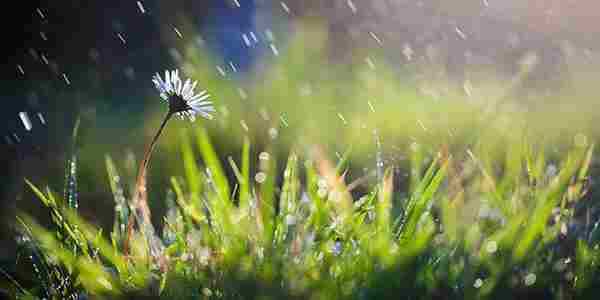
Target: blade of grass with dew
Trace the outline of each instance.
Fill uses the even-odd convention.
[[[526,256],[535,243],[542,235],[553,209],[559,202],[568,188],[569,182],[577,173],[578,169],[583,161],[585,152],[580,151],[572,151],[563,162],[560,172],[547,189],[537,197],[535,206],[528,220],[527,225],[523,232],[521,237],[513,253],[515,261],[522,261]]]
[[[268,159],[264,160],[260,160],[259,169],[256,179],[259,179],[259,196],[257,200],[258,216],[259,227],[261,230],[260,236],[264,246],[270,248],[273,242],[275,226],[276,210],[276,200],[275,193],[277,162],[274,156],[270,155]],[[271,153],[268,149],[265,153]],[[260,179],[261,175],[265,178]]]
[[[298,200],[299,186],[297,164],[297,156],[293,152],[288,158],[287,164],[283,176],[283,183],[279,201],[279,212],[277,216],[275,227],[275,242],[280,244],[287,240],[291,239],[292,237],[289,231],[289,226],[297,222],[298,214],[297,210],[298,208]]]
[[[421,180],[417,185],[405,207],[405,211],[396,233],[400,240],[401,241],[409,241],[414,234],[418,223],[422,215],[426,210],[433,198],[435,192],[436,192],[446,175],[447,162],[444,162],[437,170],[440,159],[438,155],[436,157]]]
[[[198,127],[197,134],[198,132],[197,143],[205,164],[210,173],[210,182],[218,197],[217,198],[209,197],[209,203],[213,217],[213,221],[217,222],[221,228],[223,234],[231,232],[232,226],[231,218],[232,214],[232,203],[230,199],[230,191],[229,184],[217,155],[209,139],[208,134],[204,128]]]
[[[129,209],[127,201],[124,195],[124,190],[121,184],[121,177],[112,159],[109,155],[105,155],[105,160],[106,168],[111,191],[113,195],[113,201],[115,202],[114,211],[115,215],[113,223],[113,230],[112,235],[114,236],[113,243],[116,247],[120,247],[126,237],[127,224],[129,215]]]
[[[80,118],[78,117],[76,121],[72,132],[71,141],[71,145],[70,154],[67,159],[66,163],[65,174],[64,188],[63,197],[67,202],[68,206],[73,209],[77,209],[79,205],[78,200],[77,175],[77,164],[78,162],[77,157],[78,153],[77,144],[78,131],[80,123]]]

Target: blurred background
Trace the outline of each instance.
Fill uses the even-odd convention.
[[[33,1],[8,13],[19,22],[7,25],[14,39],[4,41],[7,49],[2,94],[0,157],[2,163],[1,220],[11,226],[17,210],[24,210],[42,220],[48,215],[24,184],[24,178],[62,194],[66,162],[76,153],[81,214],[101,226],[111,226],[113,204],[104,165],[105,154],[114,158],[128,180],[133,179],[139,157],[166,110],[152,87],[152,74],[177,67],[210,92],[217,108],[216,121],[171,122],[160,142],[149,178],[151,204],[157,223],[170,176],[183,174],[177,142],[190,127],[200,125],[208,127],[222,159],[238,155],[243,136],[251,136],[257,154],[263,147],[274,147],[282,153],[314,142],[323,145],[332,159],[352,146],[356,154],[357,173],[366,172],[375,159],[376,140],[380,139],[387,164],[403,164],[403,151],[416,142],[427,142],[433,148],[446,144],[468,144],[484,135],[508,134],[516,126],[515,115],[544,140],[570,139],[582,133],[596,138],[595,122],[599,110],[596,83],[600,69],[600,27],[598,23],[600,5],[597,1],[439,0],[341,0],[331,1],[209,0],[67,1]],[[9,226],[3,226],[0,259],[9,262],[14,256],[12,231]],[[73,129],[78,121],[77,137],[73,140]]]

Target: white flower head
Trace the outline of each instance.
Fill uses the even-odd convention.
[[[197,93],[194,92],[197,82],[187,79],[184,84],[179,76],[178,70],[171,71],[167,70],[163,80],[158,73],[154,75],[153,82],[156,88],[159,92],[162,99],[168,102],[169,106],[169,111],[177,115],[183,119],[187,118],[194,122],[196,114],[208,119],[213,119],[210,113],[215,111],[213,105],[208,99],[210,96],[205,89]]]

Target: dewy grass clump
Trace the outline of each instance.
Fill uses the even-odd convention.
[[[259,183],[250,171],[255,160],[251,155],[249,140],[245,141],[239,161],[228,159],[235,181],[229,182],[204,129],[199,128],[195,140],[205,166],[197,166],[194,148],[188,139],[183,140],[182,155],[186,178],[172,177],[170,190],[164,200],[168,206],[161,235],[146,230],[130,235],[124,230],[128,217],[121,207],[126,201],[117,168],[109,157],[106,162],[115,202],[115,224],[108,241],[102,231],[89,225],[50,190],[42,191],[28,184],[50,210],[57,227],[51,232],[24,215],[20,216],[24,251],[28,251],[38,277],[38,289],[17,291],[18,296],[25,298],[39,297],[60,299],[150,297],[169,299],[246,299],[261,298],[334,299],[431,298],[547,298],[553,295],[592,299],[600,282],[597,275],[600,252],[596,242],[579,238],[571,230],[577,205],[586,192],[585,180],[588,175],[593,148],[583,145],[573,147],[553,173],[548,173],[549,162],[542,151],[536,151],[528,144],[515,145],[500,166],[502,173],[494,171],[484,153],[469,150],[462,154],[429,154],[420,147],[413,147],[410,154],[412,170],[408,193],[400,193],[394,170],[390,169],[361,196],[352,194],[345,178],[350,163],[346,156],[333,165],[320,150],[290,155],[281,174],[277,173],[275,155],[261,153],[256,172],[262,175]],[[163,246],[152,250],[153,240]],[[422,167],[426,159],[431,159],[428,167]]]

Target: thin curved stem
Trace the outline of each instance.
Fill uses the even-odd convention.
[[[127,255],[129,251],[129,245],[133,232],[134,218],[137,217],[139,225],[142,226],[145,224],[151,224],[150,215],[150,211],[147,203],[146,190],[146,173],[153,150],[162,132],[173,113],[170,110],[166,115],[151,142],[146,148],[144,155],[139,167],[134,191],[133,204],[133,210],[135,211],[130,212],[128,222],[127,236],[123,246],[124,248],[124,253]]]

